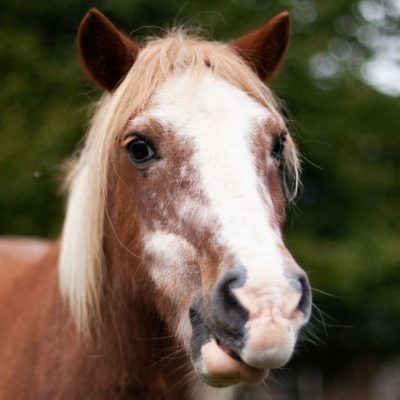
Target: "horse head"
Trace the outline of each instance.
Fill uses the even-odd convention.
[[[93,82],[106,91],[92,124],[84,150],[72,174],[67,217],[64,230],[60,269],[61,286],[79,323],[83,324],[101,301],[100,289],[110,273],[117,274],[121,264],[109,266],[115,246],[126,255],[127,273],[137,296],[141,284],[150,287],[148,302],[154,305],[156,312],[191,358],[195,371],[206,382],[214,386],[228,386],[239,382],[258,383],[264,379],[268,370],[282,366],[290,359],[300,330],[310,318],[311,294],[307,277],[284,244],[282,229],[285,221],[285,204],[290,193],[288,178],[293,177],[292,187],[297,185],[299,168],[295,145],[288,131],[276,100],[265,84],[278,70],[287,46],[290,28],[288,13],[281,13],[260,29],[229,43],[209,42],[189,35],[178,29],[141,47],[120,31],[97,10],[91,10],[81,23],[78,40],[81,63]],[[80,223],[83,227],[78,234],[75,226]],[[82,256],[81,248],[92,249]]]

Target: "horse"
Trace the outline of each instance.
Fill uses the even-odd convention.
[[[1,261],[0,270],[0,396],[2,400],[128,399],[145,400],[234,399],[253,385],[262,383],[270,370],[284,365],[292,356],[299,333],[310,318],[311,290],[307,275],[296,262],[283,242],[286,203],[295,195],[299,182],[299,158],[276,97],[266,85],[279,69],[288,44],[290,29],[289,13],[282,12],[262,27],[228,43],[209,41],[182,28],[173,29],[161,37],[149,39],[140,46],[96,9],[90,9],[80,23],[77,40],[80,63],[91,81],[104,92],[97,105],[84,142],[68,173],[66,215],[60,239],[54,242],[7,238],[0,242]]]

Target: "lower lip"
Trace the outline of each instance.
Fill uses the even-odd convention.
[[[257,384],[264,380],[268,374],[268,370],[265,369],[252,367],[244,363],[236,353],[230,354],[231,352],[218,345],[217,341],[213,337],[211,340],[204,345],[202,349],[202,362],[204,371],[203,375],[206,382],[214,386],[227,386],[241,382],[245,382],[249,384]]]

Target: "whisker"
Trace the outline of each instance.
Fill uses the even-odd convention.
[[[313,286],[312,291],[322,294],[329,296],[329,297],[340,298],[340,296],[334,294],[318,289],[314,287]]]

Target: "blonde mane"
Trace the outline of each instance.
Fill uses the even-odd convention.
[[[259,79],[256,75],[228,45],[216,42],[210,42],[187,35],[183,30],[178,29],[169,33],[165,38],[151,39],[140,53],[136,61],[121,84],[113,93],[104,95],[100,101],[88,131],[86,141],[78,159],[67,179],[69,194],[65,222],[63,228],[59,266],[59,275],[61,291],[70,308],[79,330],[88,330],[91,321],[99,318],[105,262],[103,251],[103,224],[106,205],[106,192],[109,161],[114,151],[116,142],[129,120],[140,113],[146,106],[157,88],[173,73],[178,71],[191,70],[194,81],[209,67],[220,77],[239,87],[279,116],[279,108],[276,100],[271,92]],[[285,166],[294,183],[292,196],[296,192],[298,184],[299,164],[295,147],[289,137],[289,145],[285,151]]]

